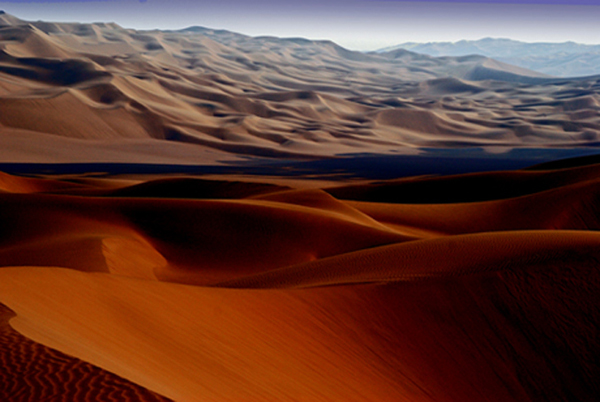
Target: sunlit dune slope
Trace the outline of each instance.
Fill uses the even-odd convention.
[[[46,180],[13,176],[0,172],[0,192],[15,193],[31,193],[48,192],[71,191],[75,191],[85,187],[79,184],[55,180]]]
[[[597,147],[600,136],[600,82],[597,77],[555,79],[479,56],[436,58],[401,50],[375,54],[349,51],[331,42],[296,38],[250,37],[226,31],[195,27],[177,31],[137,31],[106,23],[85,24],[23,21],[0,11],[0,161],[5,170],[24,172],[31,166],[46,176],[15,176],[0,172],[0,401],[374,401],[441,402],[490,401],[597,401],[600,375],[600,166],[596,156],[539,165],[529,169],[368,182],[358,171],[326,167],[327,162],[405,158],[453,155],[465,147],[475,151],[460,163],[489,163],[544,159],[538,155],[576,155],[580,146]],[[188,177],[161,168],[186,165],[213,176]],[[62,176],[51,176],[55,163],[62,163]],[[142,166],[150,176],[126,170]],[[302,169],[307,160],[319,170]]]
[[[186,286],[121,278],[102,274],[89,274],[58,269],[10,268],[0,270],[2,298],[18,315],[10,324],[27,336],[106,369],[178,401],[292,399],[301,400],[461,401],[470,400],[510,401],[565,400],[592,400],[597,391],[598,368],[589,357],[598,354],[596,296],[598,289],[598,265],[590,260],[553,260],[506,271],[479,273],[428,281],[374,285],[332,286],[301,290],[235,290]]]

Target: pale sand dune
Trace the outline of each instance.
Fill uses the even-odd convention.
[[[235,158],[221,151],[196,147],[190,147],[185,144],[164,140],[132,139],[119,141],[103,140],[91,140],[70,138],[27,130],[10,128],[1,128],[0,133],[0,156],[3,162],[12,163],[21,163],[25,161],[34,161],[34,163],[88,163],[92,162],[115,163],[131,163],[180,164],[191,165],[196,164],[200,161],[213,165],[221,165],[224,160],[235,160]]]
[[[96,141],[109,141],[112,148],[128,147],[128,152],[114,152],[106,157],[116,161],[151,161],[156,155],[146,155],[145,148],[182,146],[198,163],[211,164],[228,154],[230,159],[238,155],[292,158],[329,157],[345,153],[375,153],[392,154],[403,148],[462,146],[503,147],[583,146],[597,144],[600,132],[598,84],[595,77],[573,80],[552,78],[479,56],[435,58],[405,51],[376,54],[353,53],[330,42],[266,37],[253,38],[229,32],[198,28],[172,32],[127,30],[114,24],[89,24],[24,22],[4,13],[0,26],[0,107],[5,111],[0,118],[0,145],[7,141],[21,151],[11,156],[17,161],[56,161],[81,158],[80,149],[95,155]],[[26,139],[2,138],[3,131],[17,129],[35,132],[39,136],[57,135],[74,141],[71,151],[54,145],[58,155],[40,153],[35,144],[28,148]],[[144,150],[126,146],[132,138],[144,143]],[[179,161],[175,153],[167,153],[162,160]],[[210,159],[210,151],[220,155]]]

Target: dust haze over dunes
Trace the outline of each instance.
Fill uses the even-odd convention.
[[[598,78],[556,79],[480,57],[435,58],[401,50],[377,55],[349,51],[329,42],[247,36],[197,27],[175,32],[128,30],[113,24],[67,24],[23,21],[4,13],[0,17],[0,163],[13,174],[0,172],[0,399],[10,401],[64,400],[175,401],[594,401],[600,393],[600,308],[600,161],[594,153],[599,127]],[[399,160],[434,166],[420,176],[370,181]],[[447,170],[434,164],[436,156],[456,162],[463,151],[462,166]],[[340,160],[366,164],[351,176]],[[183,165],[207,169],[183,173],[168,169]],[[587,157],[545,163],[551,155]]]

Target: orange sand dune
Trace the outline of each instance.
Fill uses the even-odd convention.
[[[486,399],[492,401],[531,401],[543,399],[592,400],[597,391],[598,368],[588,358],[599,351],[594,324],[594,296],[598,289],[597,265],[589,260],[565,265],[557,260],[519,270],[481,273],[439,280],[382,285],[335,286],[301,290],[234,290],[177,285],[56,269],[14,268],[0,269],[0,290],[4,302],[18,313],[10,324],[29,337],[125,377],[156,392],[179,401],[291,399],[302,400],[460,401]]]
[[[0,198],[6,208],[1,213],[4,224],[0,247],[1,265],[30,265],[63,266],[87,271],[91,270],[106,271],[105,251],[107,239],[121,239],[128,244],[138,244],[158,257],[158,262],[145,265],[148,276],[154,272],[161,279],[202,283],[226,280],[236,276],[272,269],[372,246],[410,240],[415,238],[378,224],[357,211],[350,214],[261,200],[183,200],[86,198],[51,195],[19,195],[0,194]],[[140,271],[142,267],[130,267],[127,271]],[[128,259],[127,252],[121,258]],[[66,252],[70,247],[74,252]]]
[[[505,171],[501,172],[488,172],[436,177],[412,177],[382,182],[362,183],[355,185],[338,186],[326,189],[333,197],[349,200],[390,203],[400,203],[411,204],[422,203],[426,204],[472,202],[509,198],[521,196],[581,182],[597,179],[600,175],[600,165],[594,164],[585,166],[561,169]]]
[[[347,204],[395,230],[421,230],[430,235],[454,234],[510,230],[547,229],[574,229],[599,230],[597,201],[600,189],[600,183],[597,179],[570,185],[538,193],[510,199],[468,203],[440,204],[395,204],[346,201]]]
[[[46,350],[37,354],[50,382],[31,386],[38,392],[53,392],[54,353],[62,352],[78,363],[64,371],[69,378],[89,378],[77,373],[80,364],[93,364],[89,379],[103,391],[117,396],[126,387],[139,386],[139,400],[147,400],[143,388],[177,401],[300,400],[454,401],[477,400],[503,401],[592,400],[600,391],[595,380],[600,374],[592,356],[599,354],[597,296],[600,289],[597,222],[597,166],[545,171],[471,175],[432,179],[413,179],[353,187],[352,191],[375,188],[392,195],[401,183],[424,183],[439,195],[451,183],[500,178],[526,195],[468,203],[406,204],[336,199],[334,190],[302,189],[240,181],[169,178],[145,181],[103,178],[31,179],[3,175],[0,199],[0,301],[14,312],[1,338],[0,350],[10,350],[14,342]],[[7,378],[9,401],[21,400],[30,381],[13,356],[0,374]],[[465,196],[474,200],[480,188],[464,186]],[[116,382],[105,383],[108,371],[118,376]]]
[[[0,172],[0,191],[11,193],[30,193],[45,192],[68,191],[73,191],[81,189],[84,186],[63,181],[53,180],[44,180],[32,178],[19,177]]]

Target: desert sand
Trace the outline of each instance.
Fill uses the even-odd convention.
[[[600,164],[596,156],[540,164],[521,169],[430,175],[376,181],[342,169],[326,170],[318,159],[351,153],[416,156],[427,154],[427,148],[478,147],[496,154],[514,149],[592,148],[600,131],[598,78],[555,79],[480,57],[435,58],[402,51],[379,54],[354,53],[331,43],[298,39],[256,38],[198,27],[176,32],[128,30],[113,24],[69,24],[23,21],[4,13],[0,19],[0,163],[14,174],[0,172],[0,400],[13,401],[499,401],[595,401],[600,393],[600,232]],[[311,162],[314,170],[294,172],[272,163],[283,160]],[[205,175],[178,172],[173,166],[208,167]]]
[[[160,179],[138,184],[111,183],[110,178],[80,183],[2,175],[0,259],[0,301],[10,309],[7,345],[25,343],[32,362],[49,368],[33,387],[46,396],[56,392],[55,371],[68,371],[70,378],[80,378],[75,368],[59,369],[46,361],[57,353],[66,353],[74,366],[91,363],[94,371],[80,381],[90,384],[113,372],[119,385],[87,385],[73,400],[98,400],[104,387],[122,393],[122,387],[140,386],[130,400],[155,400],[157,394],[178,401],[231,400],[335,400],[428,401],[491,400],[495,401],[590,400],[597,394],[598,308],[600,242],[597,201],[600,164],[573,168],[488,174],[485,181],[524,183],[534,178],[552,188],[492,200],[434,203],[373,202],[369,192],[401,194],[399,181],[318,189],[296,189],[243,182],[196,179]],[[5,353],[5,376],[12,379],[2,392],[13,392],[13,382],[30,381],[17,369],[24,358]],[[429,186],[433,193],[466,176],[413,179],[409,183]],[[329,194],[353,192],[360,201],[337,198]],[[11,400],[32,400],[14,392]]]
[[[130,162],[196,164],[214,164],[237,160],[242,155],[258,157],[311,158],[351,153],[404,154],[425,147],[473,146],[482,147],[536,147],[587,146],[597,144],[600,127],[597,76],[574,79],[558,79],[479,56],[435,58],[403,50],[370,54],[346,50],[331,42],[295,38],[251,37],[226,31],[194,27],[179,31],[136,31],[113,24],[90,24],[27,22],[4,13],[0,25],[0,155],[2,162]]]

